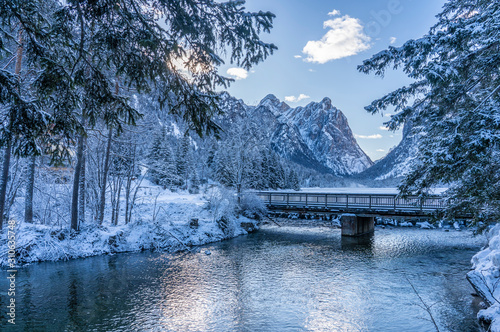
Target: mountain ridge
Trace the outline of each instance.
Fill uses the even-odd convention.
[[[369,168],[374,163],[358,145],[345,116],[338,108],[334,107],[330,98],[326,97],[319,102],[312,102],[303,107],[292,108],[286,102],[279,100],[274,94],[268,94],[255,106],[248,106],[241,99],[237,99],[226,93],[221,94],[221,107],[225,113],[220,120],[223,126],[230,124],[235,117],[248,117],[257,122],[267,138],[273,150],[282,157],[298,164],[315,170],[321,173],[329,173],[341,176],[359,173]]]

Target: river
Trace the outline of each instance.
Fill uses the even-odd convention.
[[[373,236],[357,239],[340,237],[340,230],[327,227],[267,225],[256,233],[219,243],[207,245],[194,252],[172,253],[145,252],[95,257],[64,262],[49,262],[30,265],[20,269],[17,275],[16,318],[16,331],[281,331],[435,331],[431,316],[442,331],[478,331],[476,316],[480,300],[472,296],[473,290],[464,277],[470,266],[470,259],[485,243],[484,236],[472,237],[470,232],[392,228],[377,228]],[[5,309],[7,282],[3,277],[0,283],[2,295],[1,306]],[[2,327],[8,325],[2,313]],[[424,305],[431,306],[430,313],[423,309]]]

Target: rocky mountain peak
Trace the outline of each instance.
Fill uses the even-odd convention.
[[[326,110],[334,108],[332,105],[332,102],[330,98],[326,97],[319,103],[324,107],[322,108]]]
[[[279,105],[280,101],[274,94],[269,94],[263,98],[258,105],[259,106],[273,106],[275,107]]]
[[[288,111],[290,108],[290,106],[284,102],[280,101],[274,94],[269,94],[261,100],[257,107],[262,107],[260,106],[267,107],[274,115],[278,116],[282,113]]]
[[[292,108],[272,94],[268,94],[256,107],[243,106],[235,99],[229,102],[230,98],[226,100],[225,107],[234,108],[239,108],[238,112],[226,110],[226,117],[231,121],[221,122],[229,124],[233,122],[231,115],[247,117],[258,123],[264,136],[268,138],[272,149],[284,158],[308,168],[314,169],[322,173],[331,173],[339,175],[344,175],[362,172],[373,164],[369,157],[364,153],[358,145],[343,113],[332,105],[331,99],[327,97],[320,102],[313,102],[304,107]]]
[[[323,165],[330,169],[336,174],[350,174],[362,172],[373,164],[369,157],[364,153],[357,143],[348,124],[347,119],[343,113],[332,105],[331,99],[327,97],[320,102],[313,102],[304,107],[299,107],[290,110],[287,114],[287,121],[297,126],[304,141],[316,159]]]

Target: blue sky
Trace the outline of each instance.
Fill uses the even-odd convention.
[[[341,1],[311,0],[247,0],[246,9],[253,11],[263,10],[273,12],[276,16],[271,34],[262,35],[263,40],[275,43],[279,48],[277,52],[265,61],[246,73],[233,65],[227,64],[220,69],[225,75],[238,78],[227,91],[235,97],[243,99],[247,104],[255,105],[268,94],[273,93],[281,100],[286,100],[291,107],[303,106],[313,101],[319,101],[326,97],[331,98],[334,105],[345,114],[360,146],[374,160],[381,158],[401,140],[401,131],[394,133],[383,129],[383,123],[388,120],[388,115],[370,115],[362,108],[377,98],[411,81],[401,72],[389,71],[384,78],[359,73],[355,68],[365,59],[391,45],[400,46],[408,39],[417,38],[425,34],[436,21],[435,15],[440,12],[444,0],[345,0]]]

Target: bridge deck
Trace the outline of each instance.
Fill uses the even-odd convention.
[[[381,215],[422,216],[428,216],[445,207],[445,202],[441,196],[436,195],[421,199],[417,197],[399,198],[394,194],[359,194],[337,193],[314,193],[292,192],[258,192],[257,194],[271,210],[302,211],[314,211],[335,212],[358,213]]]

